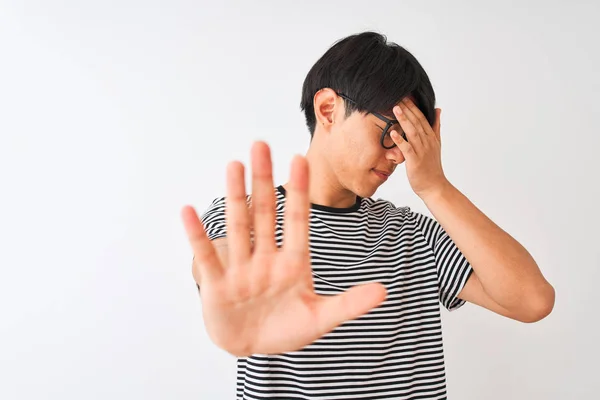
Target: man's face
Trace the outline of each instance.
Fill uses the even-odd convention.
[[[381,145],[381,136],[386,123],[372,114],[362,114],[354,111],[349,117],[344,118],[344,108],[339,106],[336,112],[336,124],[332,125],[327,150],[331,166],[341,185],[348,190],[362,197],[369,197],[373,195],[379,186],[385,182],[386,176],[392,173],[398,164],[403,163],[405,159],[398,148],[386,149]],[[391,115],[383,115],[387,118],[396,119]]]

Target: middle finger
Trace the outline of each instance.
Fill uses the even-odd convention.
[[[276,247],[275,240],[275,216],[276,212],[275,199],[275,190],[273,185],[272,166],[271,156],[269,146],[263,142],[256,142],[252,148],[252,206],[254,213],[255,252],[270,252],[275,251]]]
[[[406,106],[401,102],[398,106],[394,108],[394,112],[407,137],[408,137],[408,141],[413,147],[416,152],[419,153],[419,150],[422,148],[423,144],[421,136],[416,127],[409,117]]]

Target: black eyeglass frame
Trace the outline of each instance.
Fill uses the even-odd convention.
[[[384,127],[380,140],[380,145],[386,149],[391,149],[396,146],[395,142],[392,146],[385,146],[384,142],[385,136],[390,128],[395,124],[399,124],[398,120],[389,119],[380,114],[376,112],[368,112],[387,124],[385,128]],[[358,103],[354,100],[342,93],[336,92],[339,96],[346,100],[358,105]],[[408,141],[406,136],[403,131],[398,133],[402,136],[404,140]]]

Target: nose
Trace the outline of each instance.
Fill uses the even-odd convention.
[[[386,159],[392,162],[397,165],[402,163],[406,160],[405,159],[402,153],[398,147],[394,145],[394,147],[390,149],[386,149]]]

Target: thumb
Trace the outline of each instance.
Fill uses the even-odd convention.
[[[370,283],[367,284],[355,286],[343,293],[335,296],[324,297],[318,311],[318,317],[317,326],[320,331],[321,336],[331,331],[344,322],[350,320],[357,318],[379,305],[386,299],[387,292],[384,286],[380,283]]]

